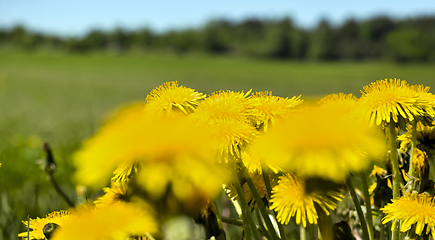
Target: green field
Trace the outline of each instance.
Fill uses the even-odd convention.
[[[67,208],[51,187],[44,174],[35,163],[36,159],[41,158],[40,141],[48,140],[53,147],[58,166],[58,171],[55,176],[70,196],[75,196],[74,183],[70,180],[73,170],[70,164],[70,156],[79,146],[81,141],[92,135],[103,121],[105,114],[121,104],[132,101],[143,101],[152,89],[167,81],[178,81],[180,84],[208,94],[217,90],[254,91],[268,90],[279,96],[286,97],[300,95],[304,98],[317,98],[327,94],[343,92],[359,95],[359,91],[367,84],[378,79],[397,78],[406,80],[411,84],[422,84],[435,89],[435,66],[427,64],[411,64],[403,65],[379,62],[331,62],[325,63],[263,60],[195,55],[178,56],[174,55],[154,54],[146,55],[142,54],[112,55],[105,54],[69,55],[50,53],[34,53],[0,52],[0,162],[2,166],[0,170],[0,239],[16,239],[16,233],[26,230],[21,223],[29,214],[31,218],[44,217],[47,212]]]

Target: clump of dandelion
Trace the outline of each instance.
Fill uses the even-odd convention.
[[[253,118],[253,124],[257,129],[261,129],[260,128],[266,132],[270,125],[274,125],[277,119],[285,117],[294,110],[295,107],[302,103],[303,100],[300,99],[300,96],[296,97],[288,98],[284,98],[272,95],[273,92],[265,91],[263,92],[257,92],[253,94],[250,100],[253,104],[254,108],[258,111],[258,115]]]
[[[45,239],[45,236],[43,232],[44,226],[50,223],[53,223],[62,226],[71,219],[71,213],[67,211],[63,210],[59,211],[56,211],[48,214],[45,218],[42,218],[30,219],[28,223],[28,221],[23,221],[23,223],[26,227],[29,226],[30,232],[30,239]],[[26,238],[28,237],[28,233],[27,231],[19,234],[18,237]]]
[[[184,117],[158,118],[147,118],[139,105],[133,105],[125,109],[102,127],[97,134],[85,142],[83,147],[74,155],[74,162],[77,168],[76,178],[79,183],[92,186],[97,188],[104,186],[114,170],[125,161],[135,160],[142,167],[138,171],[136,180],[139,187],[145,191],[148,197],[155,201],[159,201],[169,189],[174,194],[176,198],[184,204],[194,203],[195,198],[202,203],[215,196],[219,193],[222,183],[228,181],[226,170],[212,161],[215,156],[211,138],[203,128],[196,126],[190,121]],[[201,206],[196,202],[196,207]]]
[[[164,114],[168,114],[181,113],[188,114],[194,112],[199,102],[207,96],[201,93],[197,92],[193,89],[181,86],[175,81],[171,81],[163,84],[158,87],[150,92],[146,99],[147,103],[145,107],[145,112],[148,114],[160,116]]]
[[[344,196],[339,192],[335,191],[319,192],[314,191],[308,193],[305,189],[305,183],[304,179],[294,174],[287,174],[280,177],[278,184],[273,188],[271,200],[272,204],[271,208],[277,212],[277,220],[283,224],[288,224],[291,218],[295,216],[297,224],[302,224],[306,228],[307,221],[311,224],[317,224],[318,214],[315,204],[329,216],[329,210],[333,210],[337,208],[336,202],[341,200]]]
[[[396,227],[398,223],[398,219],[402,221],[400,231],[405,232],[410,229],[411,226],[415,225],[415,234],[421,235],[426,225],[426,233],[427,235],[430,231],[432,235],[435,233],[435,210],[434,199],[429,194],[425,193],[419,194],[413,193],[411,194],[406,194],[406,195],[394,200],[383,208],[381,210],[386,214],[382,221],[383,225],[393,220],[392,230]]]
[[[255,145],[255,150],[264,160],[268,165],[276,165],[284,170],[296,172],[304,177],[318,177],[332,180],[338,182],[344,181],[348,175],[349,171],[360,171],[365,169],[372,161],[372,159],[379,159],[385,151],[383,138],[378,131],[369,127],[361,121],[357,121],[352,117],[346,114],[339,108],[310,107],[301,109],[290,118],[277,124],[274,128],[258,140]]]

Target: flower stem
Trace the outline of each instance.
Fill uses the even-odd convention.
[[[413,160],[416,146],[417,142],[416,136],[417,134],[417,121],[414,120],[412,123],[411,140],[411,152],[409,164],[409,171],[408,173],[412,178],[414,174],[414,167]]]
[[[242,227],[244,224],[244,222],[242,220],[236,219],[229,217],[223,216],[221,217],[222,221],[222,222],[233,225]]]
[[[252,232],[255,240],[261,240],[261,237],[258,231],[252,215],[246,200],[243,189],[242,190],[241,184],[238,178],[234,184],[240,200],[240,202],[242,209],[242,215],[244,218],[244,222],[245,220],[247,221]],[[246,239],[251,239],[249,238],[248,237],[248,232],[246,232],[246,227],[245,229],[245,233],[247,237]]]
[[[389,126],[388,124],[389,140],[390,147],[389,145],[390,153],[390,160],[392,167],[393,189],[393,199],[397,199],[398,198],[400,194],[399,190],[401,181],[399,169],[398,159],[396,147],[396,143],[397,135],[394,121],[390,121]],[[399,234],[399,225],[401,224],[397,224],[397,225],[392,231],[392,240],[398,240]]]
[[[260,227],[261,231],[266,238],[268,239],[272,239],[272,238],[269,232],[264,226],[264,221],[262,221],[260,213],[258,207],[256,210],[255,208],[257,220],[259,224],[259,229]]]
[[[212,211],[215,213],[218,225],[220,229],[224,229],[223,228],[222,218],[216,203],[215,201],[211,203]]]
[[[357,211],[358,217],[359,217],[363,233],[363,239],[365,240],[369,240],[369,235],[366,221],[357,195],[354,188],[353,184],[349,176],[346,180],[346,183],[351,194],[355,207]]]
[[[277,234],[275,228],[272,223],[270,219],[269,214],[267,211],[262,199],[257,190],[246,168],[247,167],[241,166],[241,172],[247,183],[251,191],[260,211],[268,229],[272,238],[272,240],[278,240],[280,239]]]
[[[362,184],[364,197],[366,209],[366,216],[368,231],[370,239],[371,240],[375,240],[374,235],[373,219],[372,214],[371,203],[370,199],[371,199],[369,194],[367,180],[366,175],[364,171],[361,171],[360,174],[362,180]]]

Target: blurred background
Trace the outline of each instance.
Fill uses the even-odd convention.
[[[41,147],[45,140],[52,146],[57,168],[54,178],[65,191],[76,203],[93,198],[102,192],[87,191],[82,187],[77,187],[72,177],[74,170],[71,164],[71,157],[83,141],[97,131],[109,112],[123,104],[133,101],[143,101],[152,89],[168,81],[177,81],[181,84],[207,94],[221,90],[248,91],[272,91],[275,96],[290,97],[301,95],[305,99],[316,99],[331,93],[352,93],[359,97],[363,86],[380,79],[399,78],[410,82],[435,88],[435,1],[380,1],[368,0],[361,3],[349,1],[275,1],[261,2],[225,0],[215,4],[194,0],[186,2],[174,1],[107,1],[0,0],[0,164],[0,239],[17,239],[17,234],[26,230],[21,221],[30,218],[43,217],[49,212],[69,208],[53,188],[36,160],[45,157]]]

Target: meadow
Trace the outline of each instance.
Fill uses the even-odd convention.
[[[303,99],[315,99],[331,93],[353,93],[359,98],[362,87],[378,79],[393,78],[400,78],[411,84],[422,84],[435,89],[435,67],[430,64],[398,64],[382,62],[309,62],[262,60],[191,54],[182,56],[169,54],[135,54],[131,53],[122,55],[97,53],[82,55],[72,55],[42,52],[28,53],[5,51],[0,53],[0,161],[2,165],[0,169],[0,239],[17,239],[17,233],[26,230],[21,220],[26,220],[28,215],[32,218],[41,217],[54,210],[67,209],[67,206],[55,192],[35,161],[43,156],[41,149],[42,141],[48,141],[52,146],[58,168],[55,177],[67,193],[74,199],[78,199],[72,175],[74,171],[70,162],[71,156],[83,140],[92,135],[103,122],[108,113],[120,105],[133,101],[144,101],[148,93],[154,88],[168,81],[177,81],[182,85],[195,89],[206,94],[221,90],[246,91],[272,91],[275,96],[290,97],[301,95]],[[87,196],[91,198],[97,194],[91,192]]]

